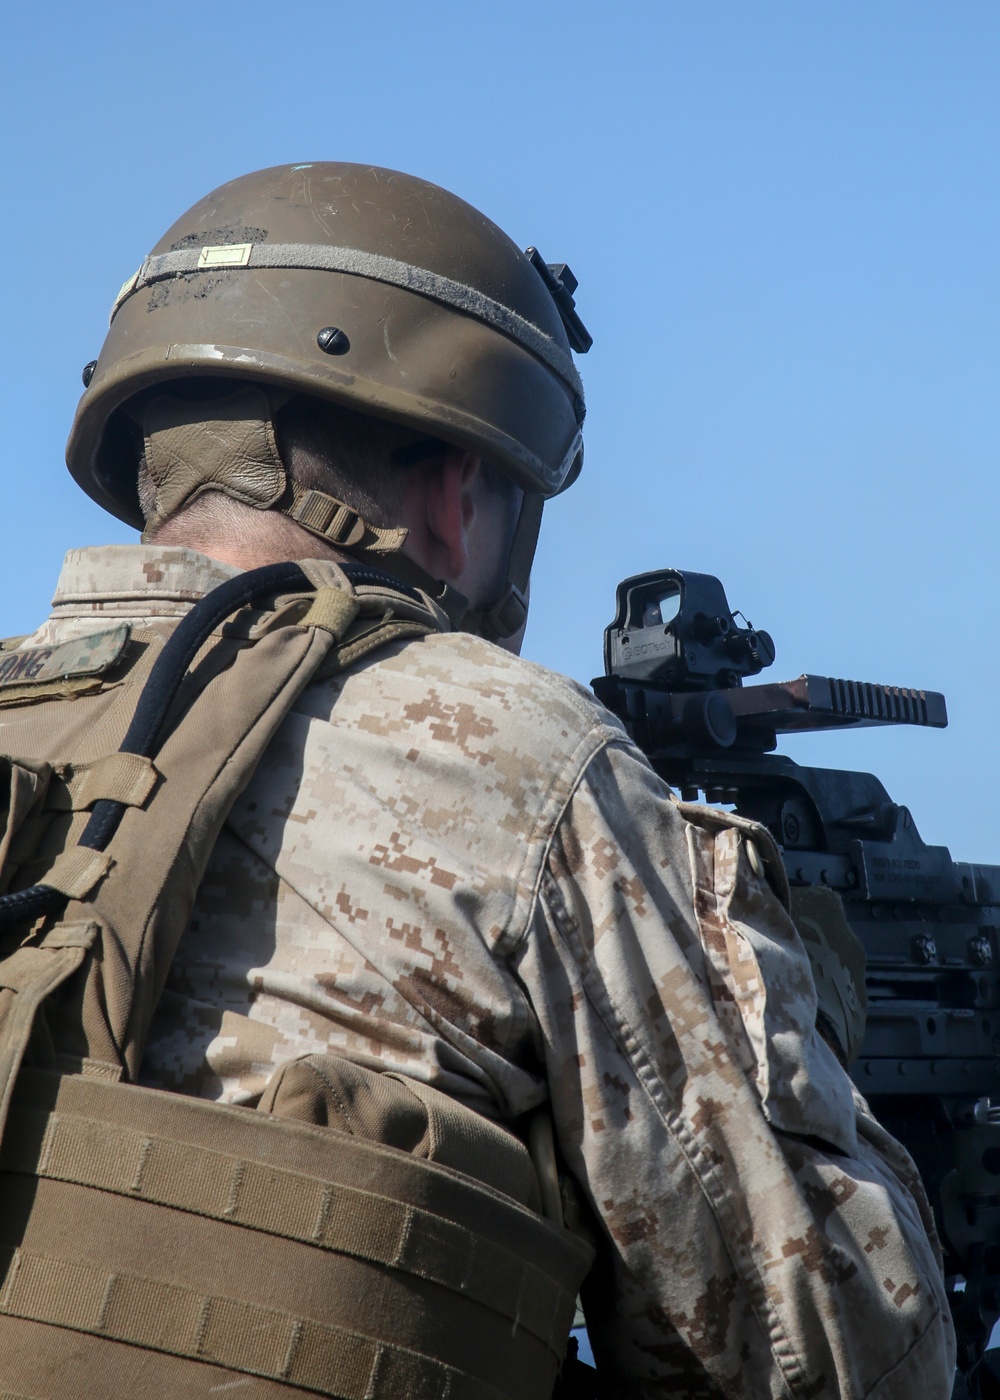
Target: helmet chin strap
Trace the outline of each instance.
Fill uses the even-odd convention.
[[[471,609],[467,599],[449,584],[432,576],[401,549],[408,532],[404,529],[391,530],[369,525],[359,514],[333,496],[314,489],[304,490],[291,482],[291,500],[274,507],[320,538],[364,562],[383,565],[391,572],[427,593],[446,612],[454,627],[473,632],[491,641],[501,641],[517,633],[524,626],[528,614],[527,590],[540,527],[544,497],[539,493],[525,493],[511,544],[502,591],[496,600],[480,609]]]
[[[539,492],[524,492],[508,558],[503,591],[494,603],[477,614],[477,631],[489,640],[500,641],[518,632],[525,624],[528,612],[527,592],[540,527],[545,497]]]
[[[268,393],[252,385],[216,399],[194,400],[163,394],[146,401],[136,415],[143,432],[145,464],[157,494],[142,538],[147,539],[165,520],[206,491],[217,491],[259,510],[275,509],[326,543],[367,563],[379,565],[425,592],[445,611],[454,626],[499,641],[518,632],[527,617],[527,588],[538,535],[544,498],[539,492],[524,495],[509,554],[503,589],[494,603],[473,611],[465,597],[450,585],[433,577],[403,551],[407,529],[376,526],[334,495],[290,481],[277,445]]]

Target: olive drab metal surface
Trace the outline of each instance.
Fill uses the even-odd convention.
[[[271,168],[232,181],[204,198],[172,226],[122,288],[114,303],[110,328],[83,395],[67,448],[69,469],[84,490],[109,511],[132,524],[142,524],[132,478],[121,474],[115,446],[122,431],[121,406],[141,389],[194,375],[215,375],[259,382],[323,398],[439,436],[482,454],[528,489],[551,497],[579,472],[584,401],[565,324],[573,314],[566,269],[544,272],[483,214],[437,186],[404,174],[358,164],[319,162]]]
[[[249,436],[267,434],[275,404],[296,393],[326,399],[477,454],[521,485],[524,495],[498,595],[474,612],[456,597],[446,606],[454,620],[493,639],[514,635],[526,620],[528,583],[544,500],[571,485],[582,465],[583,388],[570,351],[586,352],[592,341],[575,310],[576,280],[566,264],[546,264],[533,247],[523,253],[482,214],[439,187],[398,172],[329,161],[278,167],[237,179],[206,197],[177,222],[122,286],[113,304],[109,334],[99,357],[84,368],[84,390],[66,451],[74,479],[102,506],[133,525],[143,523],[137,491],[136,413],[147,441],[143,391],[166,392],[176,380],[211,377],[266,387],[270,405],[263,419],[247,422]],[[212,471],[211,487],[263,509],[278,509],[326,540],[342,502],[311,490],[304,502],[273,454],[263,466],[280,468],[278,486],[260,499],[257,465],[249,498],[243,460]],[[395,570],[425,589],[435,587],[395,545]],[[349,549],[336,528],[332,543]]]

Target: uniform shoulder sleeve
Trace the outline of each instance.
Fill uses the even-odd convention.
[[[699,1395],[867,1397],[946,1400],[951,1388],[954,1342],[920,1180],[901,1167],[896,1144],[870,1130],[848,1079],[815,1031],[815,993],[805,949],[767,877],[766,860],[752,861],[749,842],[767,846],[764,833],[723,815],[683,812],[635,748],[618,738],[594,753],[553,831],[531,936],[520,950],[518,970],[538,1015],[559,1140],[568,1165],[589,1198],[602,1227],[603,1257],[585,1302],[597,1357],[613,1394],[655,1394],[668,1387]]]

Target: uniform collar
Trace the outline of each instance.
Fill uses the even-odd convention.
[[[239,572],[238,568],[212,559],[196,550],[175,546],[139,544],[81,548],[70,550],[65,558],[52,603],[52,620],[76,617],[91,617],[96,612],[125,616],[137,615],[169,617],[183,615],[193,602]]]

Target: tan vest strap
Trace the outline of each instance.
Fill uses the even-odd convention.
[[[189,708],[159,748],[155,764],[131,754],[75,753],[56,784],[46,783],[50,773],[13,765],[8,783],[6,827],[14,839],[39,807],[51,800],[51,810],[80,810],[103,798],[121,802],[127,811],[107,851],[72,844],[54,857],[27,852],[32,879],[69,897],[66,920],[96,919],[104,929],[99,958],[85,966],[68,999],[46,1007],[46,1019],[56,1052],[122,1064],[130,1077],[136,1073],[148,1023],[214,841],[232,803],[295,698],[321,668],[324,675],[396,637],[427,633],[439,622],[432,605],[414,599],[357,595],[336,565],[312,561],[309,579],[318,589],[280,611],[286,624],[263,634],[251,648],[238,638],[222,638],[202,649],[212,664],[202,667]],[[145,639],[125,682],[93,728],[119,746],[159,647]],[[21,1056],[3,1048],[31,1029],[19,1014],[45,997],[18,1000],[19,1018],[9,1021],[10,998],[0,999],[0,1128],[7,1083]],[[39,976],[47,990],[49,962]],[[39,717],[53,718],[48,707],[38,707]],[[73,741],[90,746],[92,732]]]
[[[324,1323],[233,1299],[205,1294],[180,1285],[17,1250],[7,1256],[6,1280],[0,1299],[1,1313],[121,1341],[137,1346],[215,1364],[233,1372],[270,1378],[343,1400],[364,1400],[373,1395],[461,1400],[501,1400],[500,1392],[430,1357]]]
[[[157,771],[150,759],[136,754],[117,751],[78,770],[69,784],[73,810],[88,810],[99,800],[117,801],[129,806],[143,806],[157,782]]]
[[[61,853],[43,877],[45,884],[74,900],[83,900],[108,872],[114,863],[112,856],[107,853],[80,846],[75,846]]]
[[[122,1065],[113,1064],[88,1057],[57,1053],[56,1058],[57,1071],[61,1074],[89,1078],[95,1078],[107,1083],[118,1084],[122,1079]]]
[[[399,639],[425,636],[434,631],[433,627],[403,620],[382,624],[368,632],[348,638],[345,642],[333,648],[316,673],[316,680],[328,679],[376,649]]]
[[[331,633],[335,640],[341,640],[355,620],[360,610],[360,603],[356,596],[336,588],[323,588],[318,590],[300,621],[301,626],[315,626]]]
[[[554,1349],[562,1344],[567,1302],[563,1289],[540,1268],[465,1227],[403,1201],[275,1166],[81,1117],[21,1109],[0,1153],[0,1169],[86,1186],[306,1243],[419,1277],[466,1296],[507,1317]]]
[[[0,1119],[0,1135],[5,1125],[15,1081],[20,1068],[38,1009],[44,1000],[81,967],[88,950],[96,940],[99,929],[98,923],[64,925],[50,933],[41,946],[20,948],[0,963]]]

